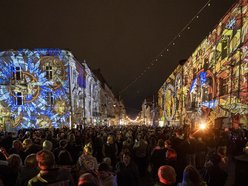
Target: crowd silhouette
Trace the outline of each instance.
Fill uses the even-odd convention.
[[[205,130],[191,129],[187,126],[178,127],[130,126],[88,126],[81,130],[64,128],[56,129],[52,128],[48,129],[21,129],[17,133],[7,132],[2,132],[0,139],[1,152],[0,155],[0,186],[75,186],[140,186],[160,185],[181,186],[222,186],[227,185],[228,181],[234,185],[242,185],[242,180],[247,172],[242,175],[242,172],[232,178],[230,174],[231,171],[235,172],[233,165],[242,165],[242,170],[247,170],[248,158],[248,154],[247,131],[243,129],[221,129],[209,128]]]

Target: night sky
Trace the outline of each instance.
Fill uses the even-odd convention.
[[[204,38],[210,33],[233,4],[236,0],[214,0],[210,1],[210,5],[203,9],[197,18],[190,25],[190,29],[186,29],[181,33],[181,37],[175,40],[175,45],[169,46],[169,52],[164,52],[164,56],[155,61],[162,50],[166,50],[168,45],[190,21],[209,0],[97,0],[75,0],[70,1],[66,0],[21,0],[23,1],[0,0],[0,50],[16,49],[23,48],[58,48],[70,50],[79,61],[85,60],[92,69],[100,68],[103,75],[110,86],[115,93],[119,93],[124,102],[128,113],[137,113],[141,108],[142,101],[156,93],[166,79],[182,59],[187,59]],[[145,68],[146,72],[141,75]],[[146,69],[151,66],[152,68]]]

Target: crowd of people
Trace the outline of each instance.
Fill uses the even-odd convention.
[[[124,126],[88,126],[82,130],[64,128],[56,129],[24,129],[20,130],[15,134],[10,132],[1,134],[0,141],[0,186],[41,186],[45,185],[54,186],[135,186],[143,185],[198,186],[224,186],[228,178],[228,173],[229,163],[235,160],[235,157],[244,155],[244,148],[248,154],[247,131],[242,129],[226,130],[210,128],[206,130],[193,130],[186,126],[180,127]]]

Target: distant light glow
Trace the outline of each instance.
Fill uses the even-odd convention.
[[[159,127],[163,127],[164,125],[164,123],[161,119],[159,122]]]
[[[205,122],[204,124],[203,122],[199,124],[199,129],[204,130],[208,127],[207,126]]]

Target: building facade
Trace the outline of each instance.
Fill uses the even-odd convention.
[[[21,128],[61,127],[65,126],[74,128],[74,124],[91,124],[100,122],[100,109],[101,99],[100,94],[101,90],[100,81],[94,75],[85,61],[81,63],[68,51],[57,49],[37,49],[31,50],[24,49],[20,50],[14,50],[4,51],[0,53],[0,68],[2,69],[0,73],[0,130],[15,130]]]
[[[68,51],[53,49],[44,49],[28,50],[22,49],[24,50],[1,52],[0,57],[1,74],[0,75],[0,101],[1,109],[5,111],[0,113],[0,117],[1,127],[7,129],[15,128],[40,127],[60,127],[64,125],[69,125],[71,118],[72,106],[71,108],[70,81],[70,64],[75,62],[73,55]]]
[[[101,100],[100,94],[101,88],[100,81],[97,79],[95,75],[86,63],[85,61],[83,64],[85,68],[86,75],[86,79],[85,98],[85,122],[89,124],[95,124],[100,123],[100,108]]]
[[[238,116],[242,125],[247,126],[248,102],[248,41],[248,9],[247,0],[240,0],[230,9],[217,26],[202,42],[196,49],[192,55],[182,64],[178,66],[166,80],[158,92],[159,96],[158,100],[160,111],[160,120],[165,124],[177,125],[184,124],[195,125],[202,120],[215,125],[218,119],[229,119]],[[226,124],[228,125],[228,120]]]

